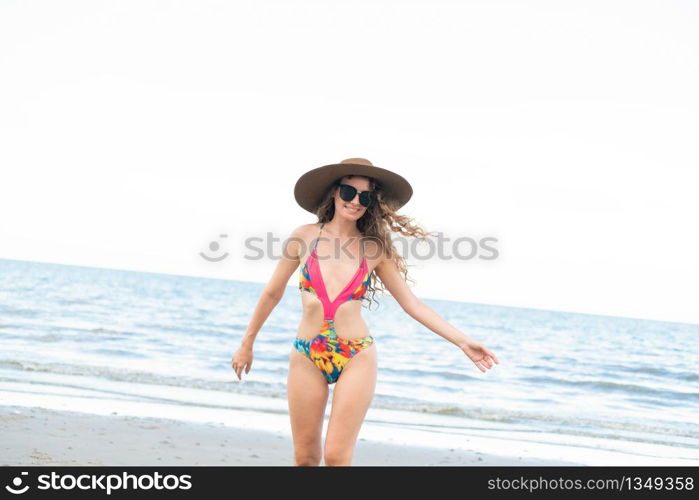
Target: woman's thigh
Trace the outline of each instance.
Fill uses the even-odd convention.
[[[377,375],[377,355],[376,344],[372,342],[370,346],[360,351],[347,363],[338,379],[333,390],[332,404],[325,446],[327,454],[329,449],[335,450],[341,453],[351,453],[363,421],[374,395]]]
[[[326,380],[318,367],[306,356],[293,348],[290,354],[287,384],[289,413],[294,444],[297,453],[311,450],[318,453],[321,449],[321,440],[323,421],[329,393]]]

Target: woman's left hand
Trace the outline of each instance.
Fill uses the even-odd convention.
[[[474,363],[483,373],[488,369],[494,367],[493,362],[499,364],[499,361],[495,355],[495,354],[482,344],[473,340],[469,340],[469,341],[459,346],[462,350]]]

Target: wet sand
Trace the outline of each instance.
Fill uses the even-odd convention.
[[[160,465],[178,465],[293,466],[293,444],[290,436],[280,433],[242,429],[219,424],[193,423],[171,419],[137,417],[122,415],[106,416],[22,406],[0,406],[0,465],[91,465],[95,466]],[[518,465],[578,465],[572,463],[515,456],[490,455],[472,451],[408,446],[366,440],[360,437],[355,448],[353,466],[405,466]]]

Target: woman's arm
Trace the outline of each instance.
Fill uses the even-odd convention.
[[[493,366],[493,362],[499,363],[497,357],[482,344],[469,337],[449,323],[430,307],[414,295],[401,275],[396,263],[385,256],[376,268],[377,274],[386,288],[396,300],[407,314],[430,330],[444,338],[461,349],[474,363],[482,371]]]
[[[253,359],[252,350],[254,342],[258,333],[273,310],[282,298],[290,278],[300,264],[300,256],[301,244],[303,240],[304,226],[300,226],[292,232],[289,238],[285,240],[282,255],[269,281],[261,293],[245,333],[242,338],[241,345],[232,358],[231,364],[239,379],[243,368],[245,373],[249,373]]]
[[[283,296],[290,278],[300,264],[300,242],[302,241],[303,225],[293,231],[289,238],[285,240],[282,255],[269,281],[266,285],[261,294],[241,343],[244,346],[252,347],[256,337],[266,320]]]

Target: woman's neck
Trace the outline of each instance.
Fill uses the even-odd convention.
[[[325,224],[324,229],[329,229],[332,235],[339,238],[348,238],[361,236],[361,233],[357,230],[356,221],[342,220],[338,220],[335,218]]]

